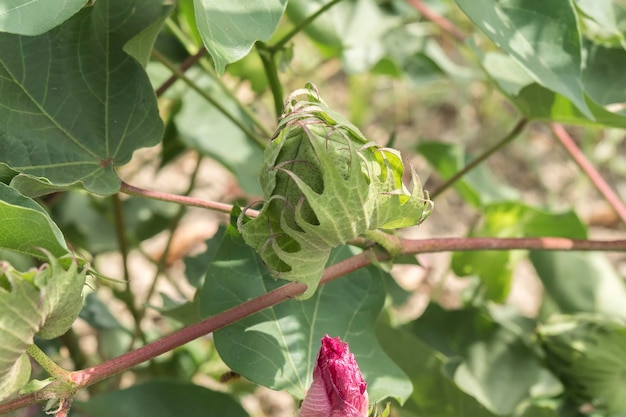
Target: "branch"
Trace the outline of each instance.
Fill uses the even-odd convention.
[[[228,213],[232,210],[233,206],[229,204],[205,200],[192,197],[144,189],[130,185],[122,181],[120,188],[120,192],[130,195],[180,204],[184,205],[197,207]],[[258,215],[258,211],[250,209],[246,210],[246,216],[255,217]]]
[[[592,164],[588,160],[562,125],[552,122],[551,127],[553,132],[559,141],[582,171],[587,175],[595,187],[604,197],[621,219],[624,224],[626,224],[626,206],[620,198],[611,188]]]
[[[221,103],[201,88],[193,81],[185,75],[185,73],[178,68],[156,49],[153,49],[151,55],[154,58],[166,67],[172,74],[185,83],[198,94],[210,103],[221,113],[233,123],[252,140],[263,149],[266,147],[266,139],[249,128]]]
[[[454,251],[505,250],[534,250],[557,251],[609,251],[626,252],[626,240],[603,241],[591,240],[582,240],[554,237],[512,238],[497,238],[485,237],[483,238],[437,238],[417,240],[400,239],[404,254],[412,254]]]
[[[431,199],[435,198],[461,178],[496,152],[498,151],[518,136],[523,130],[528,123],[528,119],[521,119],[507,135],[486,151],[468,164],[450,178],[442,185],[430,194]]]
[[[207,51],[203,46],[196,54],[188,56],[180,66],[180,71],[184,73],[188,69],[201,59],[205,54],[206,56]],[[156,91],[155,89],[155,95],[160,98],[178,79],[178,75],[172,74]]]
[[[432,22],[441,28],[444,32],[449,34],[456,40],[462,44],[465,40],[465,35],[450,21],[444,17],[440,15],[434,11],[420,0],[408,0],[408,3],[421,13],[424,17]]]

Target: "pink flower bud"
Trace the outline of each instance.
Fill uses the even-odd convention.
[[[353,354],[351,354],[347,343],[342,342],[339,337],[332,338],[325,334],[321,341],[322,346],[318,355],[313,375],[313,382],[302,404],[298,417],[366,417],[368,412],[368,404],[367,385],[362,376]]]

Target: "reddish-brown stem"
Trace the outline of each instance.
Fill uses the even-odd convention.
[[[293,298],[303,293],[306,287],[299,283],[290,283],[209,318],[201,322],[183,329],[138,349],[88,369],[72,372],[71,379],[77,384],[77,388],[83,388],[137,365],[204,335],[272,306]],[[531,250],[626,251],[626,240],[604,241],[576,240],[552,237],[541,237],[539,238],[512,238],[508,239],[490,238],[439,238],[419,240],[400,239],[403,254],[411,254],[450,251],[502,250],[522,249]],[[382,260],[388,259],[389,254],[381,253],[375,255],[372,251],[368,250],[329,267],[324,272],[320,286],[349,273],[371,264],[375,259]],[[0,404],[0,415],[38,402],[35,392]]]
[[[120,192],[131,195],[147,198],[176,203],[188,206],[192,206],[229,213],[232,210],[233,206],[229,204],[205,200],[187,196],[179,195],[144,189],[130,185],[122,181],[121,183]],[[251,217],[255,217],[258,213],[256,210],[248,209],[245,214]]]
[[[447,33],[454,37],[457,41],[461,43],[465,41],[465,35],[450,21],[444,17],[435,12],[426,5],[420,0],[408,0],[408,3],[417,10],[427,19],[431,21],[442,29]]]
[[[620,198],[611,188],[602,177],[595,167],[589,161],[563,126],[552,122],[551,127],[553,132],[559,141],[579,167],[589,178],[596,188],[600,192],[615,211],[622,221],[626,224],[626,206]]]
[[[185,59],[181,65],[180,69],[183,73],[192,66],[202,58],[207,52],[205,48],[201,48],[197,53]],[[171,75],[155,92],[156,96],[159,97],[165,93],[179,78],[175,75]]]
[[[505,250],[539,250],[558,251],[562,250],[573,251],[626,251],[626,240],[603,241],[587,240],[579,240],[555,237],[517,238],[494,238],[486,237],[484,238],[437,238],[418,240],[400,239],[404,254],[430,253],[434,252],[451,251]]]

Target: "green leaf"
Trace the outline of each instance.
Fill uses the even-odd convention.
[[[62,335],[67,331],[78,316],[83,304],[82,294],[87,268],[86,266],[80,266],[77,260],[66,257],[58,261],[51,257],[46,268],[37,272],[34,276],[33,282],[41,291],[42,300],[38,304],[38,312],[41,317],[41,324],[37,336],[46,339],[52,339]]]
[[[567,394],[579,405],[592,402],[595,408],[611,416],[626,413],[626,366],[623,359],[626,354],[626,326],[623,321],[609,316],[583,314],[575,316],[556,316],[537,330],[541,345],[546,354],[547,364],[562,381],[567,390]]]
[[[626,114],[608,111],[611,104],[618,104],[622,102],[619,92],[622,85],[626,82],[620,69],[624,62],[626,53],[622,50],[611,50],[589,45],[583,78],[586,90],[590,97],[599,103],[587,98],[587,103],[593,115],[591,119],[583,113],[567,98],[535,83],[522,68],[509,57],[503,54],[491,52],[486,54],[482,57],[482,65],[485,70],[500,88],[511,100],[525,117],[536,120],[554,121],[562,123],[595,126],[608,126],[626,128]],[[475,50],[481,56],[481,51]],[[599,104],[605,104],[606,108]]]
[[[141,63],[144,68],[147,66],[149,60],[157,38],[161,30],[166,19],[170,14],[175,6],[163,4],[161,11],[161,16],[128,41],[123,47],[124,51]]]
[[[263,159],[262,150],[240,128],[227,118],[210,103],[193,90],[189,90],[182,96],[182,106],[180,110],[174,117],[181,141],[189,147],[195,149],[202,154],[212,157],[221,163],[237,177],[239,184],[244,191],[252,195],[258,195],[262,192],[257,178]],[[208,76],[198,72],[190,71],[190,75],[198,85],[209,94],[247,127],[254,131],[254,126],[252,122],[239,107],[224,93],[219,85]]]
[[[87,0],[0,0],[0,32],[7,32],[22,35],[32,36],[42,34],[59,25],[76,13],[86,4]]]
[[[304,32],[314,39],[327,55],[341,55],[345,70],[349,73],[365,72],[379,62],[386,54],[383,41],[384,36],[392,29],[400,24],[401,18],[384,12],[374,0],[341,1],[304,28]],[[288,16],[295,24],[299,24],[326,4],[330,0],[290,0],[287,9]]]
[[[32,345],[36,334],[44,338],[54,338],[66,332],[78,315],[82,304],[81,292],[84,284],[86,268],[79,267],[77,262],[69,258],[54,259],[50,257],[49,262],[44,268],[22,272],[16,270],[6,262],[0,262],[0,341],[0,376],[0,400],[16,392],[26,383],[30,375],[30,362],[25,352],[28,346]]]
[[[223,74],[226,65],[245,57],[257,40],[268,41],[276,29],[286,6],[287,0],[259,0],[251,4],[248,0],[231,0],[227,2],[216,0],[194,0],[196,23],[204,44],[213,59],[215,68],[218,75]]]
[[[40,36],[29,37],[0,33],[0,94],[3,98],[3,105],[0,109],[0,161],[17,171],[37,177],[45,177],[53,184],[63,186],[79,183],[88,190],[100,194],[111,194],[119,190],[119,180],[113,168],[128,162],[134,150],[159,143],[162,132],[162,124],[157,109],[155,97],[147,76],[140,63],[123,51],[124,44],[162,16],[162,5],[160,0],[98,0],[93,7],[86,8],[58,27]]]
[[[86,414],[92,417],[135,417],[140,416],[163,417],[198,416],[213,416],[248,417],[248,415],[238,402],[229,395],[212,391],[206,388],[188,383],[184,383],[165,381],[153,381],[132,386],[128,389],[110,392],[96,396],[85,402],[74,402],[73,407],[82,414]]]
[[[455,0],[463,12],[495,43],[509,55],[529,74],[532,79],[549,90],[559,93],[571,100],[581,112],[589,118],[593,119],[592,113],[585,99],[582,78],[581,40],[577,24],[577,17],[571,1],[551,0]]]
[[[385,298],[385,289],[380,270],[370,267],[347,275],[320,288],[313,297],[305,301],[291,300],[277,305],[215,332],[216,348],[227,365],[253,382],[279,390],[285,390],[302,399],[312,380],[312,372],[322,338],[326,333],[333,337],[339,336],[350,345],[366,381],[371,401],[377,401],[389,396],[404,401],[411,392],[411,387],[405,375],[384,353],[376,340],[373,325],[383,306]],[[251,248],[246,245],[233,227],[229,227],[217,255],[208,272],[200,298],[200,310],[203,317],[218,313],[282,285],[268,274],[267,269]],[[332,253],[331,264],[352,255],[352,251],[345,246]]]
[[[625,16],[626,12],[623,4],[609,0],[574,0],[582,23],[582,29],[585,35],[589,37],[596,43],[616,48],[626,48],[626,41],[619,25]]]
[[[405,411],[413,416],[444,417],[492,417],[496,416],[489,411],[471,396],[464,392],[449,378],[443,374],[442,369],[445,363],[445,358],[409,332],[392,328],[383,324],[377,324],[376,332],[385,352],[395,361],[410,378],[414,388],[411,395],[400,411],[400,415],[405,416]]]
[[[574,212],[554,213],[537,209],[514,202],[492,204],[484,208],[484,222],[481,227],[471,233],[472,236],[509,238],[516,237],[528,237],[551,236],[582,239],[586,238],[586,229]],[[485,297],[496,302],[503,302],[509,294],[512,275],[516,264],[525,255],[525,251],[468,251],[454,253],[452,260],[452,266],[455,273],[460,276],[478,275],[485,287]]]
[[[132,335],[113,315],[105,303],[98,298],[97,294],[92,292],[92,293],[87,294],[84,305],[79,314],[79,317],[87,322],[92,328],[99,330],[120,330],[125,331]]]
[[[486,165],[482,164],[469,172],[460,180],[456,182],[454,186],[466,202],[475,206],[481,206],[502,201],[514,200],[518,198],[518,191],[498,181],[496,177]],[[465,167],[472,159],[470,155],[466,155],[464,150],[461,146],[439,142],[428,142],[424,141],[417,146],[416,151],[426,159],[444,179],[448,179]]]
[[[61,195],[52,210],[52,217],[65,232],[68,240],[75,247],[83,248],[94,254],[118,250],[119,244],[112,214],[113,208],[113,203],[111,199],[103,198],[82,192],[72,192]],[[166,229],[178,211],[178,206],[171,203],[134,197],[123,200],[122,207],[124,215],[125,232],[128,239],[128,245],[132,247]]]
[[[474,397],[495,414],[511,414],[519,403],[529,397],[531,388],[537,381],[543,371],[540,363],[534,352],[526,344],[515,331],[497,322],[486,313],[474,308],[450,311],[445,311],[439,305],[431,304],[420,318],[408,325],[407,329],[434,348],[455,360],[447,363],[446,370],[460,388]]]
[[[50,218],[45,210],[34,201],[21,195],[15,190],[4,184],[0,183],[0,228],[0,247],[14,251],[42,257],[41,247],[55,256],[61,256],[69,252],[62,234],[58,227]]]
[[[626,286],[622,277],[617,273],[612,265],[603,254],[597,253],[567,252],[548,252],[532,251],[529,256],[542,282],[547,296],[560,312],[570,314],[582,312],[598,312],[612,316],[626,319]]]

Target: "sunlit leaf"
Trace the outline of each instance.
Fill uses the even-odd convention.
[[[66,332],[78,315],[82,305],[82,293],[86,269],[70,258],[57,259],[50,257],[48,263],[45,267],[22,272],[15,269],[6,262],[0,263],[0,373],[0,400],[16,392],[26,383],[30,374],[30,364],[25,352],[28,347],[33,344],[35,334],[46,339],[57,337]]]
[[[550,0],[456,0],[457,4],[472,21],[477,26],[495,43],[516,61],[530,76],[533,80],[550,90],[561,94],[571,100],[581,112],[591,119],[593,117],[585,99],[582,77],[581,40],[574,9],[571,1]]]
[[[0,183],[0,231],[0,248],[8,249],[13,251],[30,254],[39,257],[43,257],[42,248],[56,256],[60,256],[69,253],[63,236],[56,224],[52,221],[46,211],[33,200],[23,196],[5,184]]]
[[[215,0],[194,0],[194,4],[197,27],[201,35],[203,42],[213,59],[216,71],[219,75],[223,74],[226,65],[242,58],[247,54],[257,40],[268,41],[274,32],[286,7],[287,0],[260,0],[253,2],[246,0],[231,0],[226,2]]]
[[[16,34],[32,36],[42,34],[57,26],[79,11],[87,2],[87,0],[0,0],[0,32],[7,32]]]

